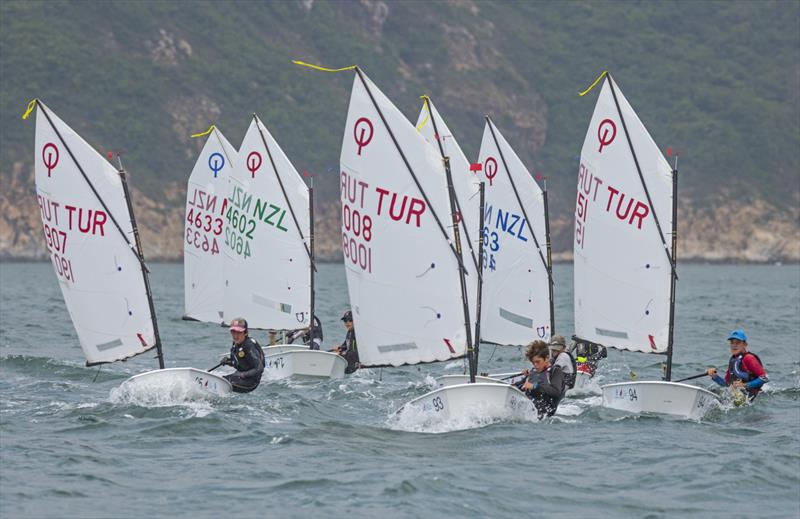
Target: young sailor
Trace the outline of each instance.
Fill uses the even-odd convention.
[[[352,310],[347,310],[341,318],[347,331],[345,339],[341,345],[331,350],[331,351],[344,357],[348,364],[344,374],[350,374],[358,370],[360,366],[357,348],[357,342],[353,323]]]
[[[728,339],[731,351],[728,367],[724,379],[717,374],[717,369],[713,367],[707,369],[707,373],[719,386],[731,386],[746,391],[748,400],[752,401],[760,391],[762,386],[768,382],[768,377],[758,355],[748,351],[747,337],[743,329],[736,329],[730,333]]]
[[[552,365],[561,367],[564,375],[566,389],[571,389],[575,386],[577,365],[575,360],[570,352],[565,351],[566,348],[565,339],[562,335],[556,335],[551,338],[549,346],[551,353],[551,361]]]
[[[532,400],[538,412],[539,420],[546,416],[551,416],[555,413],[560,401],[564,395],[565,389],[564,375],[560,366],[550,366],[550,354],[548,346],[544,341],[535,341],[528,346],[525,356],[533,365],[533,369],[520,389],[526,393]]]
[[[288,342],[292,344],[295,340],[299,339],[312,350],[320,350],[323,339],[322,323],[316,315],[313,318],[314,328],[310,331],[310,327],[294,330],[289,336]]]
[[[589,343],[581,341],[577,341],[575,336],[573,336],[573,343],[569,350],[575,355],[576,365],[576,370],[587,374],[593,378],[600,360],[607,357],[607,350],[603,345]]]
[[[231,383],[234,392],[245,393],[252,391],[258,387],[265,367],[263,351],[258,343],[248,336],[248,325],[246,320],[241,317],[231,320],[230,331],[233,341],[229,355],[222,358],[222,364],[232,366],[237,370],[233,373],[223,376]]]

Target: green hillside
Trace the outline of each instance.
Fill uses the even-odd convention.
[[[780,207],[799,204],[800,196],[798,150],[800,146],[800,2],[781,2],[423,2],[305,2],[4,2],[0,4],[0,128],[0,176],[7,178],[15,161],[31,165],[34,124],[19,117],[29,99],[38,96],[95,146],[122,150],[136,186],[157,195],[167,181],[184,182],[203,143],[188,137],[215,122],[235,145],[242,139],[252,112],[258,113],[300,171],[317,172],[316,186],[329,200],[337,196],[336,172],[352,73],[329,74],[291,65],[292,57],[335,67],[358,63],[412,120],[416,120],[422,93],[431,94],[470,158],[477,157],[484,113],[490,113],[531,169],[549,177],[555,217],[569,217],[573,206],[578,156],[596,96],[576,96],[605,69],[610,70],[661,148],[681,149],[681,193],[701,203],[718,203],[718,195],[745,201],[759,196]]]

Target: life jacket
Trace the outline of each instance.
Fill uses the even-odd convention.
[[[345,340],[343,344],[347,349],[343,356],[346,361],[347,361],[348,365],[345,370],[345,374],[350,374],[358,370],[359,366],[359,360],[355,330],[348,330]]]
[[[750,352],[746,352],[737,356],[732,356],[729,362],[728,370],[731,375],[733,380],[741,380],[746,383],[752,381],[756,376],[749,372],[744,370],[741,365],[744,358],[748,355],[753,355],[763,368],[763,364],[760,359],[755,353]]]
[[[572,365],[572,373],[564,373],[565,385],[565,390],[574,388],[576,380],[577,372],[577,364],[576,360],[569,351],[564,351],[560,353],[559,352],[559,356],[563,353],[568,356]]]

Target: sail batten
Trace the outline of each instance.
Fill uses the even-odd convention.
[[[665,242],[661,226],[672,228],[673,187],[672,170],[639,118],[612,78],[608,76],[604,81],[583,145],[579,169],[575,219],[574,258],[575,336],[583,340],[624,350],[663,354],[667,352],[670,340],[669,325],[672,313],[671,294],[674,269],[672,246]]]
[[[396,366],[440,361],[463,357],[466,353],[467,333],[465,328],[462,295],[458,274],[459,260],[452,239],[436,213],[436,209],[450,207],[444,168],[439,151],[426,141],[382,92],[358,69],[353,85],[341,153],[342,236],[348,286],[358,338],[359,358],[362,366]]]
[[[128,238],[134,235],[133,219],[120,173],[85,141],[42,103],[38,102],[36,129],[35,181],[46,244],[60,287],[88,365],[95,365],[127,359],[159,346],[155,329],[155,320],[146,284],[146,267],[136,244]]]

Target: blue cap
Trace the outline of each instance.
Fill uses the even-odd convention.
[[[743,329],[736,329],[731,332],[727,340],[737,339],[743,342],[747,342],[747,337]]]

